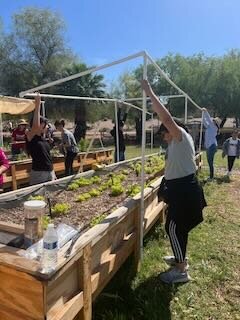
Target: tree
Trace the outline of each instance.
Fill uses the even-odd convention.
[[[63,95],[81,96],[90,97],[105,97],[105,85],[103,82],[104,77],[100,74],[96,75],[89,74],[84,76],[64,83],[60,85],[53,89],[53,93],[60,93]],[[85,100],[76,100],[73,104],[75,115],[75,123],[76,125],[74,134],[77,142],[79,142],[81,138],[85,138],[86,131],[87,127],[86,123],[87,115],[87,107],[90,103]],[[66,77],[71,75],[76,74],[89,69],[84,63],[74,63],[63,71],[61,77]],[[95,108],[94,113],[99,112],[99,108]],[[61,104],[65,104],[66,102],[64,99]],[[92,113],[88,111],[88,115]],[[89,110],[93,109],[90,106]],[[96,107],[96,102],[94,106]]]
[[[0,43],[0,55],[2,52],[0,67],[1,86],[5,94],[16,95],[22,90],[57,79],[61,73],[64,67],[75,59],[72,53],[66,47],[64,37],[65,26],[63,21],[59,15],[50,11],[51,10],[30,7],[32,8],[24,8],[21,12],[13,16],[13,28],[11,33],[2,35]]]

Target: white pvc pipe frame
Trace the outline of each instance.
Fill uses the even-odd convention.
[[[181,89],[176,85],[158,65],[149,55],[146,51],[142,51],[137,53],[116,61],[94,68],[81,72],[77,74],[73,75],[39,86],[30,89],[19,93],[20,97],[27,96],[35,96],[31,93],[63,83],[97,71],[102,70],[121,63],[137,58],[142,57],[143,59],[143,78],[147,80],[147,63],[149,62],[154,65],[155,68],[160,75],[180,93],[178,94],[185,96],[186,100],[189,100],[197,108],[202,111],[202,108],[196,103]],[[131,104],[132,107],[140,109],[142,112],[142,152],[141,185],[141,200],[140,239],[140,256],[142,259],[143,253],[143,234],[144,212],[144,189],[145,175],[144,171],[145,155],[145,137],[146,109],[147,96],[143,90],[143,105],[142,109],[135,106]],[[87,100],[110,101],[115,101],[115,111],[118,100],[114,99],[98,99],[82,97],[71,97],[71,99],[83,99]],[[60,98],[60,96],[48,95],[41,95],[44,96],[52,96]],[[123,101],[119,101],[127,105],[131,105]],[[66,99],[70,99],[70,97],[67,98],[63,96]],[[202,131],[202,124],[201,129]]]

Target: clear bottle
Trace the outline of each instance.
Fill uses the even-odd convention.
[[[54,228],[54,224],[49,224],[43,238],[43,247],[42,266],[43,272],[48,273],[52,271],[56,268],[58,259],[58,237],[56,229]]]
[[[32,200],[24,202],[24,209],[25,223],[24,240],[24,244],[25,248],[27,248],[37,242],[42,236],[42,219],[44,215],[45,211],[46,204],[44,201],[36,200]]]

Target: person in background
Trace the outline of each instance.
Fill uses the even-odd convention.
[[[56,120],[54,125],[55,125],[56,130],[61,132],[62,140],[62,148],[65,155],[65,174],[66,176],[73,175],[73,163],[74,159],[79,151],[77,145],[75,138],[72,132],[71,132],[63,127],[65,127],[65,121],[63,120]]]
[[[223,148],[222,157],[223,159],[227,154],[227,158],[228,168],[227,175],[230,176],[232,171],[233,166],[236,158],[239,158],[240,154],[240,140],[238,137],[238,130],[234,130],[231,137],[225,140],[223,144]]]
[[[13,131],[13,124],[11,120],[9,120],[7,126],[10,133],[14,132]]]
[[[56,178],[55,173],[53,169],[52,159],[50,153],[50,145],[44,136],[45,130],[48,120],[40,115],[40,111],[41,99],[39,94],[35,98],[35,107],[33,119],[30,125],[30,129],[27,133],[27,148],[32,159],[32,169],[30,175],[30,185],[38,184],[57,179]]]
[[[126,151],[125,141],[124,137],[123,130],[124,125],[127,118],[128,110],[129,112],[129,106],[125,112],[122,117],[120,108],[118,111],[118,133],[119,149],[119,153],[117,158],[117,141],[116,126],[115,124],[113,128],[110,132],[114,139],[115,150],[114,159],[115,157],[115,162],[117,162],[119,157],[119,161],[124,161],[125,159],[125,149]]]
[[[3,183],[3,173],[8,170],[9,166],[9,162],[2,148],[0,148],[0,190],[2,189]]]
[[[21,119],[18,124],[18,127],[13,130],[12,135],[12,150],[13,160],[15,160],[16,156],[26,151],[26,131],[28,123],[23,119]]]
[[[206,204],[202,188],[198,182],[196,174],[195,153],[194,144],[192,138],[183,124],[173,118],[169,112],[156,96],[147,80],[142,80],[142,88],[151,99],[154,111],[158,114],[159,118],[162,123],[160,127],[161,137],[167,144],[165,171],[164,179],[159,189],[160,191],[159,197],[165,201],[168,205],[166,221],[165,227],[169,237],[174,256],[168,256],[164,258],[165,262],[174,268],[160,274],[160,278],[163,282],[168,284],[186,282],[190,280],[188,272],[188,265],[186,257],[186,253],[188,241],[188,235],[191,230],[203,221],[202,211]]]
[[[217,140],[216,138],[218,134],[219,128],[216,121],[210,117],[210,116],[206,108],[202,108],[203,114],[203,123],[205,130],[205,137],[204,141],[206,150],[208,164],[209,166],[210,174],[209,179],[213,180],[214,176],[214,158],[215,154],[217,151]]]

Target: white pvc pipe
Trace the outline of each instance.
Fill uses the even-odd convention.
[[[42,107],[42,116],[45,117],[46,117],[45,106],[45,101],[41,101]]]
[[[99,101],[113,102],[117,100],[116,99],[106,98],[83,97],[77,96],[69,96],[61,95],[47,94],[41,93],[41,97],[48,98],[62,99],[79,100]],[[34,97],[38,94],[34,93],[27,93],[23,96]]]
[[[188,110],[188,99],[186,95],[185,98],[185,121],[184,119],[185,124],[187,124],[187,120]]]
[[[199,154],[201,152],[202,146],[202,140],[203,126],[203,121],[204,111],[202,111],[201,123],[200,130],[199,145]]]
[[[147,53],[147,57],[151,63],[155,66],[156,69],[159,73],[161,75],[165,78],[167,82],[173,86],[174,88],[178,90],[178,92],[185,96],[187,96],[189,100],[190,101],[200,110],[202,110],[202,108],[196,103],[181,89],[170,79],[167,75],[158,65]]]
[[[115,102],[115,137],[116,141],[115,152],[117,152],[116,157],[118,163],[119,161],[119,133],[118,116],[118,104],[116,100]]]
[[[3,128],[2,117],[2,113],[0,113],[0,146],[3,147]]]
[[[87,70],[58,80],[42,85],[29,89],[25,91],[20,92],[20,97],[22,97],[27,93],[29,93],[37,91],[54,86],[71,80],[76,79],[85,75],[101,70],[108,68],[114,65],[120,64],[127,61],[143,56],[144,56],[145,52],[143,51],[132,55],[130,55],[124,58],[114,61],[110,63],[105,64],[101,66],[93,68]]]
[[[145,130],[146,120],[146,106],[147,102],[146,95],[145,91],[143,89],[143,97],[142,118],[142,141],[141,162],[141,199],[140,216],[141,214],[139,221],[140,219],[140,260],[142,260],[143,256],[143,234],[144,214],[145,210],[144,201],[144,194],[145,174],[144,168],[145,164],[145,152],[146,134]],[[146,55],[144,55],[143,68],[143,79],[147,79],[147,59]]]
[[[143,110],[139,107],[121,100],[110,98],[98,98],[88,97],[70,96],[61,95],[47,94],[43,94],[45,93],[41,94],[41,97],[46,98],[62,99],[79,100],[99,101],[114,102],[116,101],[125,105],[128,106],[132,107],[138,110],[142,111]],[[37,93],[27,93],[23,96],[33,97],[37,96]],[[152,114],[148,112],[146,112],[149,114]]]
[[[154,133],[153,128],[154,124],[153,121],[154,123],[153,115],[152,113],[151,120],[151,154],[153,151],[153,143]]]
[[[183,94],[179,95],[165,95],[160,97],[171,98],[178,98],[185,97],[185,95],[181,95]],[[128,98],[123,101],[141,101],[144,99],[141,97],[137,98]],[[147,100],[150,100],[149,96],[148,98],[147,96]],[[159,96],[158,98],[160,98]]]

